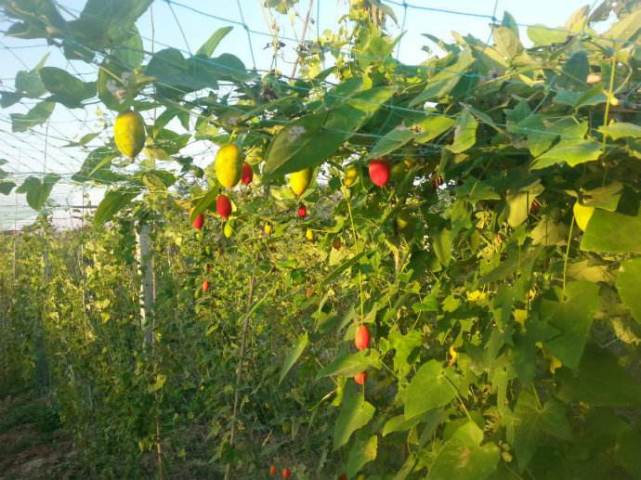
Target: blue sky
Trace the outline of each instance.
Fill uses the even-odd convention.
[[[253,30],[269,33],[272,20],[278,25],[281,35],[292,38],[300,35],[301,20],[307,12],[310,0],[300,0],[296,8],[300,18],[294,20],[298,30],[294,33],[289,16],[275,14],[271,20],[259,0],[175,0],[172,11],[167,1],[157,0],[151,9],[140,18],[138,25],[145,42],[145,50],[152,50],[151,37],[155,38],[155,51],[170,46],[186,51],[195,51],[218,28],[231,24],[216,17],[240,22],[243,15],[247,25]],[[26,112],[30,102],[18,106],[0,112],[0,157],[10,161],[3,169],[21,173],[20,180],[29,172],[59,172],[66,178],[80,166],[87,153],[71,148],[62,148],[66,140],[78,139],[82,134],[100,130],[103,121],[113,115],[95,106],[70,111],[59,105],[51,118],[47,138],[44,124],[31,133],[10,134],[9,112]],[[428,33],[449,40],[452,30],[487,40],[490,34],[488,19],[451,13],[409,9],[406,16],[402,7],[392,5],[400,26],[389,25],[391,33],[398,35],[405,20],[404,35],[400,45],[399,58],[408,64],[425,61],[426,54],[421,48],[427,43],[421,33]],[[589,2],[585,0],[407,0],[411,4],[424,7],[500,17],[507,9],[520,23],[561,26],[573,12]],[[13,79],[18,71],[35,66],[45,53],[50,53],[46,64],[63,68],[74,74],[86,74],[85,80],[95,78],[96,67],[79,62],[69,62],[53,47],[48,47],[41,41],[24,41],[0,35],[0,77],[4,86],[13,87]],[[347,0],[315,0],[311,13],[313,21],[308,30],[307,38],[315,38],[318,32],[336,29],[339,17],[347,11]],[[0,196],[0,229],[29,223],[34,215],[27,205],[23,195]],[[235,54],[250,68],[253,64],[247,33],[241,26],[235,25],[233,30],[218,47],[217,53],[227,52]],[[271,41],[269,36],[253,33],[250,39],[258,69],[268,69],[272,59],[271,50],[265,46]],[[82,203],[82,187],[65,181],[55,187],[52,200],[62,205]],[[294,42],[287,42],[287,46],[278,66],[287,74],[291,73]],[[214,151],[210,145],[194,145],[191,151],[204,164],[211,160]],[[77,14],[84,6],[85,0],[59,0],[60,4]],[[70,212],[58,208],[53,215],[64,225],[73,222]],[[90,191],[94,204],[102,194],[98,191]],[[527,44],[527,37],[523,29],[522,38]],[[2,31],[7,23],[0,21]],[[197,13],[184,6],[202,11]]]

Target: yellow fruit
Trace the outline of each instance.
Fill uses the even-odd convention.
[[[290,174],[288,180],[290,188],[295,195],[299,197],[305,192],[309,185],[311,180],[312,172],[312,168],[307,168]]]
[[[145,143],[145,127],[143,118],[138,112],[130,111],[119,113],[114,124],[114,138],[117,149],[125,156],[133,159],[140,153]]]
[[[314,233],[312,229],[308,228],[305,233],[305,236],[307,240],[312,241],[314,240]]]
[[[585,231],[592,216],[594,212],[594,207],[587,206],[580,204],[578,201],[574,204],[573,211],[575,219],[577,225],[580,230]]]
[[[347,166],[344,172],[343,184],[348,188],[352,186],[357,181],[359,172],[357,166],[353,164]]]
[[[272,228],[271,224],[268,223],[264,225],[264,232],[267,236],[271,235],[273,231],[273,226]]]
[[[221,147],[217,152],[214,166],[216,177],[219,183],[226,188],[232,188],[237,184],[241,177],[242,165],[240,150],[235,144],[228,144]]]
[[[226,238],[230,238],[233,234],[233,229],[230,223],[228,222],[226,222],[223,229],[223,233]]]
[[[399,213],[395,220],[396,226],[398,232],[401,232],[407,229],[410,225],[412,221],[411,217],[406,213],[404,212],[400,212],[402,213]]]

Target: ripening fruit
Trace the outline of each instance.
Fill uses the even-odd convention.
[[[573,207],[573,212],[575,219],[577,225],[580,230],[585,231],[592,216],[594,212],[594,207],[586,206],[581,204],[577,201]]]
[[[231,215],[232,207],[230,199],[225,195],[217,195],[216,202],[216,211],[223,219],[227,220]]]
[[[305,233],[305,235],[306,239],[310,241],[310,242],[314,240],[314,233],[312,229],[308,228]]]
[[[404,231],[410,226],[411,222],[411,218],[406,212],[402,212],[397,215],[397,216],[395,220],[396,227],[398,232],[400,232]]]
[[[224,224],[223,233],[226,238],[231,238],[231,237],[233,234],[233,229],[230,223],[228,222]]]
[[[248,185],[252,182],[253,176],[253,170],[251,166],[251,165],[246,162],[243,162],[241,176],[241,181],[244,185]]]
[[[120,113],[116,118],[114,125],[114,140],[117,148],[123,155],[132,159],[136,157],[142,149],[145,143],[145,127],[143,118],[138,112],[130,111]]]
[[[369,166],[369,172],[370,178],[375,185],[379,187],[385,186],[388,182],[390,178],[390,165],[388,161],[384,159],[375,159],[370,161]]]
[[[272,464],[269,469],[269,475],[273,477],[276,476],[277,472],[277,468],[276,466]]]
[[[281,472],[281,476],[283,479],[287,479],[291,477],[291,470],[288,468],[283,468]]]
[[[297,216],[300,218],[305,218],[307,215],[307,209],[305,205],[304,204],[300,204],[297,211]]]
[[[206,280],[204,280],[202,284],[202,290],[203,292],[207,292],[209,289],[209,282]]]
[[[589,85],[593,85],[597,83],[601,82],[602,78],[600,74],[596,73],[589,73],[586,79],[586,83]]]
[[[268,223],[267,222],[264,226],[264,232],[267,236],[271,235],[273,231],[273,227]]]
[[[360,351],[367,349],[369,347],[370,339],[370,334],[368,329],[366,325],[360,325],[357,329],[355,335],[354,343],[357,349]]]
[[[368,373],[365,371],[358,373],[354,376],[354,380],[356,384],[360,385],[364,385],[367,379]]]
[[[312,168],[308,168],[289,174],[288,181],[290,188],[295,195],[299,197],[305,192],[311,182],[312,172]]]
[[[240,150],[236,144],[226,144],[219,149],[216,155],[214,167],[217,180],[222,185],[227,188],[232,188],[239,182],[241,175],[241,159]]]
[[[358,167],[354,164],[350,164],[345,168],[343,180],[343,184],[348,188],[355,184],[358,178],[359,172]]]
[[[436,174],[432,176],[432,178],[431,182],[434,189],[438,189],[444,182],[444,180],[442,176]]]
[[[195,219],[193,220],[192,225],[196,230],[201,230],[203,226],[204,222],[204,216],[202,213],[197,215]]]
[[[339,479],[337,480],[348,480],[347,474],[343,473],[339,476]]]

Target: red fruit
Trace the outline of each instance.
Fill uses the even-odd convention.
[[[344,473],[340,475],[338,480],[348,480],[348,478],[346,474]]]
[[[277,468],[276,466],[272,464],[270,467],[269,471],[269,475],[273,477],[276,476],[277,472]]]
[[[209,289],[209,282],[206,280],[204,280],[202,284],[202,290],[203,292],[207,292]]]
[[[387,184],[390,178],[390,165],[388,161],[383,159],[375,159],[370,161],[369,166],[369,172],[370,178],[375,185],[382,187]]]
[[[436,175],[432,177],[432,185],[434,189],[436,189],[441,186],[444,182],[444,181],[443,177],[439,175]]]
[[[241,177],[241,181],[244,185],[248,185],[252,182],[253,176],[253,170],[251,166],[246,162],[244,162],[242,166]]]
[[[219,215],[226,220],[228,219],[231,214],[232,208],[231,202],[227,196],[223,195],[218,195],[216,199],[216,210]]]
[[[365,371],[358,373],[354,376],[354,380],[356,384],[360,385],[364,385],[367,379],[368,373]]]
[[[195,229],[197,230],[201,230],[203,226],[204,222],[204,215],[202,214],[198,214],[194,220],[192,224]]]
[[[291,477],[291,470],[288,468],[284,468],[281,472],[281,476],[283,479],[287,479]]]
[[[305,205],[304,204],[300,204],[297,211],[297,216],[300,218],[305,218],[307,215],[307,210]]]
[[[368,329],[366,325],[360,325],[356,330],[354,343],[357,349],[360,351],[367,349],[369,347],[370,339],[370,334]]]

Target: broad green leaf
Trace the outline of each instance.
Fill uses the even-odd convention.
[[[456,396],[456,389],[448,377],[452,376],[453,372],[444,369],[438,361],[434,360],[430,360],[422,365],[412,379],[404,394],[404,415],[406,419],[411,419],[430,410],[444,406],[450,403]]]
[[[379,109],[381,105],[391,97],[395,90],[388,87],[378,87],[358,93],[338,107],[325,113],[316,113],[308,115],[284,127],[273,140],[267,153],[264,171],[265,175],[285,174],[321,164],[337,151],[341,144],[353,136],[362,125]]]
[[[43,208],[55,184],[60,178],[60,176],[56,174],[46,174],[41,181],[39,178],[32,176],[27,177],[16,191],[16,193],[26,193],[27,202],[32,209],[39,211]]]
[[[626,215],[616,212],[610,212],[597,208],[591,218],[581,242],[581,250],[603,253],[620,253],[624,254],[633,253],[641,253],[641,243],[639,240],[641,237],[641,212],[635,216]]]
[[[578,51],[571,56],[563,65],[562,70],[562,75],[559,80],[560,86],[573,89],[576,88],[583,88],[586,84],[586,80],[590,70],[590,67],[587,55],[585,51]]]
[[[219,44],[227,34],[233,30],[233,27],[229,26],[226,27],[222,27],[215,31],[201,46],[196,53],[210,58]]]
[[[409,419],[406,419],[404,415],[398,415],[389,419],[384,425],[381,433],[383,437],[395,432],[406,431],[414,427],[420,423],[423,418],[422,416],[416,416]]]
[[[532,169],[543,169],[557,164],[566,163],[573,167],[580,164],[592,161],[598,160],[602,153],[602,146],[598,143],[590,140],[573,142],[569,141],[561,142],[534,160],[531,166]]]
[[[529,38],[535,46],[547,46],[555,44],[560,44],[565,42],[568,36],[568,32],[563,29],[551,28],[541,25],[532,25],[527,27],[527,34]]]
[[[614,40],[619,48],[620,47],[620,43],[630,39],[641,29],[641,8],[638,8],[616,23],[607,31],[602,35],[606,38]]]
[[[46,121],[52,113],[55,107],[55,102],[43,101],[37,104],[29,110],[26,114],[14,113],[10,115],[12,123],[12,132],[24,132],[35,126],[40,125]]]
[[[469,67],[473,64],[475,60],[470,51],[465,49],[459,56],[456,62],[448,67],[440,70],[428,80],[426,88],[416,97],[410,102],[410,106],[415,106],[431,100],[436,100],[450,93],[462,78],[462,74],[467,71]]]
[[[126,189],[116,190],[107,192],[96,210],[94,217],[94,223],[97,225],[101,225],[110,220],[119,211],[124,208],[138,195],[139,191],[132,192],[130,187]]]
[[[16,185],[13,181],[5,180],[0,180],[0,193],[4,195],[9,195],[13,189]]]
[[[616,210],[623,192],[623,184],[617,180],[603,186],[588,190],[582,190],[581,203],[586,206],[599,208],[611,212],[617,211]]]
[[[166,375],[162,374],[157,374],[155,377],[155,382],[148,387],[148,392],[151,393],[157,392],[163,388],[165,384],[167,379]]]
[[[550,216],[543,216],[541,219],[529,234],[533,241],[533,245],[553,246],[555,245],[559,246],[567,243],[568,228],[566,224],[555,222]]]
[[[618,359],[610,352],[590,348],[586,352],[581,362],[578,372],[574,372],[567,369],[561,369],[557,373],[559,388],[559,398],[567,402],[585,402],[591,407],[624,407],[641,405],[641,383],[620,365]]]
[[[333,443],[334,451],[348,442],[353,432],[367,425],[374,415],[376,409],[371,404],[365,401],[361,392],[352,381],[345,388],[340,412],[334,426]]]
[[[142,64],[145,55],[143,42],[137,27],[132,26],[131,30],[131,34],[127,40],[113,50],[111,61],[116,64],[122,69],[133,70]]]
[[[360,470],[366,464],[376,459],[377,455],[378,438],[375,434],[368,439],[355,442],[349,453],[347,463],[346,472],[349,478],[353,478]]]
[[[414,132],[404,125],[399,125],[379,139],[370,152],[367,157],[368,159],[377,158],[388,154],[402,147],[408,143],[414,138],[415,134]]]
[[[215,204],[217,196],[220,192],[218,188],[213,188],[206,193],[206,194],[199,198],[197,202],[191,212],[190,217],[190,221],[193,222],[197,216]]]
[[[452,232],[448,229],[444,229],[434,233],[432,237],[432,244],[434,252],[442,266],[447,266],[451,260],[452,252]]]
[[[466,111],[461,114],[457,120],[454,135],[454,142],[446,148],[454,153],[462,153],[476,144],[476,134],[478,126],[478,121],[472,116],[470,112]]]
[[[287,374],[300,357],[309,343],[309,337],[307,333],[303,333],[298,339],[295,346],[288,354],[283,364],[280,375],[279,379],[279,383],[281,383]]]
[[[518,35],[513,29],[505,26],[500,26],[493,29],[493,36],[496,50],[507,59],[511,59],[520,53],[523,48],[519,40]]]
[[[549,400],[545,405],[541,407],[532,391],[532,387],[526,385],[521,389],[512,417],[509,422],[507,432],[507,440],[514,447],[519,467],[521,471],[528,465],[545,435],[551,435],[566,440],[571,440],[571,429],[562,405],[553,400]]]
[[[417,330],[409,330],[406,335],[401,334],[399,330],[396,329],[391,331],[388,337],[392,347],[395,351],[394,360],[394,370],[399,377],[406,377],[410,372],[412,367],[408,362],[408,358],[415,349],[422,345],[423,341],[421,333]]]
[[[567,21],[564,29],[570,32],[575,33],[579,33],[583,32],[586,26],[589,19],[590,10],[590,6],[584,5],[575,11],[570,17]]]
[[[335,375],[351,376],[371,368],[380,368],[380,359],[377,351],[362,351],[354,353],[344,353],[340,355],[317,373],[317,378],[321,378],[327,376],[337,376]]]
[[[474,422],[469,421],[457,429],[449,440],[441,447],[427,476],[426,480],[486,480],[495,470],[499,460],[500,449],[493,443],[488,443],[481,445],[483,438],[483,432]]]
[[[113,159],[118,157],[119,153],[113,148],[108,146],[101,146],[91,151],[88,155],[80,169],[71,179],[81,183],[90,181],[98,183],[109,184],[126,179],[125,175],[119,174],[111,171],[111,163]]]
[[[510,192],[506,195],[506,202],[508,206],[508,223],[510,227],[515,228],[522,224],[528,217],[531,208],[537,196],[543,193],[545,188],[538,179],[536,181],[514,193]]]
[[[431,115],[427,118],[417,123],[416,126],[419,127],[421,133],[417,134],[415,141],[418,143],[426,143],[436,138],[444,133],[454,126],[456,122],[453,118],[443,115]]]
[[[614,140],[618,140],[622,138],[632,137],[637,138],[641,137],[641,126],[632,123],[624,122],[613,122],[608,125],[599,127],[598,131],[604,135],[608,136]]]
[[[46,93],[46,89],[42,82],[39,72],[41,65],[48,55],[45,55],[41,61],[38,67],[28,71],[20,71],[16,74],[15,83],[15,87],[17,91],[22,92],[27,96],[34,98],[37,98]]]
[[[557,301],[542,300],[540,307],[541,318],[559,331],[544,342],[546,346],[554,356],[558,358],[565,366],[574,369],[578,368],[590,331],[593,320],[600,303],[599,286],[593,283],[583,281],[569,282],[565,291],[565,297]]]
[[[641,324],[641,258],[630,259],[622,263],[616,281],[616,287],[623,302],[630,311],[634,319]]]
[[[72,108],[81,106],[81,101],[93,97],[96,93],[96,84],[91,82],[86,83],[73,76],[60,68],[52,67],[42,67],[39,72],[41,79],[46,89],[53,94],[51,100],[61,103],[68,107]]]

